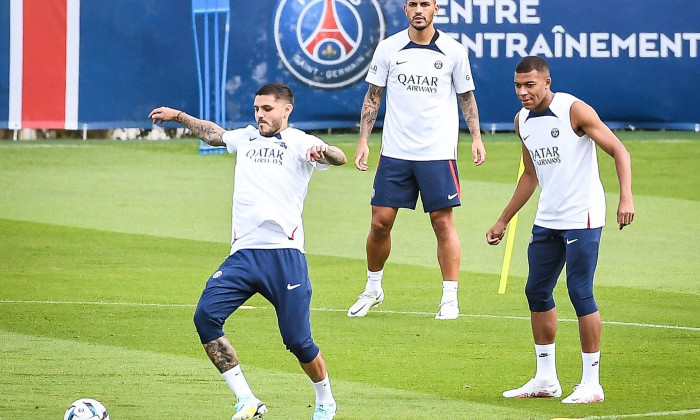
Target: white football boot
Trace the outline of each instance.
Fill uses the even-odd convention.
[[[317,403],[311,420],[332,420],[335,416],[337,410],[337,406],[335,402],[329,403]]]
[[[362,317],[366,316],[370,308],[380,305],[384,299],[384,295],[383,291],[380,291],[379,294],[373,294],[364,292],[358,296],[358,300],[349,309],[347,315],[349,317]]]
[[[550,398],[554,397],[557,398],[561,396],[562,390],[559,381],[555,379],[555,380],[549,383],[543,383],[533,378],[521,387],[503,392],[503,397],[508,398]]]
[[[435,319],[440,320],[450,320],[455,319],[459,317],[459,312],[458,303],[455,299],[450,301],[445,302],[441,302],[439,311],[435,317]]]
[[[232,416],[232,420],[258,419],[263,417],[261,416],[268,411],[267,406],[257,398],[251,395],[239,399],[235,407],[236,413]]]
[[[600,384],[591,384],[583,383],[574,387],[573,393],[561,401],[562,403],[569,404],[580,404],[600,402],[604,401],[604,392]]]

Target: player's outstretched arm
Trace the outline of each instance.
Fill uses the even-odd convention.
[[[385,88],[370,84],[367,92],[365,96],[361,112],[360,130],[357,150],[355,156],[355,167],[363,172],[368,170],[367,162],[368,164],[369,150],[368,141],[377,117]]]
[[[571,110],[572,127],[576,130],[579,135],[586,134],[604,151],[614,159],[620,190],[620,199],[617,211],[617,220],[620,230],[632,223],[635,213],[631,186],[632,182],[631,159],[628,151],[617,137],[601,120],[593,108],[587,104],[579,101],[573,104]]]
[[[485,161],[486,155],[486,151],[481,136],[478,108],[473,90],[458,95],[458,101],[464,118],[472,135],[472,149],[473,161],[476,166],[480,165]]]
[[[338,147],[325,144],[321,145],[312,146],[307,152],[307,160],[311,162],[318,162],[336,166],[341,166],[347,162],[346,154]]]
[[[222,127],[212,122],[195,118],[187,114],[183,111],[166,107],[157,107],[149,114],[149,118],[152,118],[154,124],[159,124],[165,121],[177,121],[190,130],[194,134],[205,142],[213,146],[225,146],[222,136],[225,131]]]

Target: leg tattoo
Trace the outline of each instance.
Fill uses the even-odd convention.
[[[203,345],[208,357],[221,373],[223,373],[238,365],[238,358],[236,353],[229,340],[224,336]]]

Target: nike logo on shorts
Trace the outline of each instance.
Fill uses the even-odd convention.
[[[458,193],[453,193],[455,194],[450,194],[447,196],[448,200],[451,200],[458,196]]]
[[[577,241],[578,241],[577,237],[576,239],[567,239],[566,242],[567,245],[571,244]]]
[[[297,284],[291,285],[292,284],[287,284],[287,290],[292,290],[297,288],[301,286],[301,284]]]

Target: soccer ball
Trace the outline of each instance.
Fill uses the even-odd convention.
[[[65,413],[64,420],[110,420],[107,410],[103,404],[96,400],[87,398],[83,398],[72,403]]]

